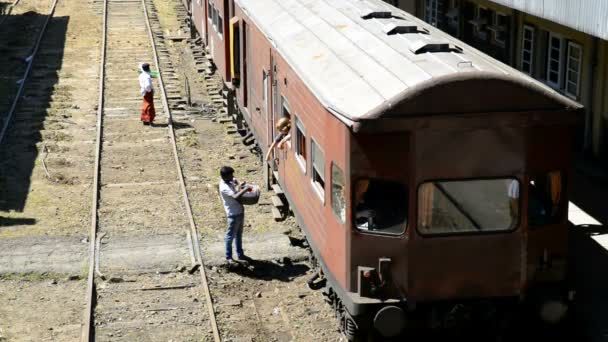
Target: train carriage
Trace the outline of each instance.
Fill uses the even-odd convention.
[[[291,139],[286,149],[274,151],[272,162],[264,166],[283,190],[328,282],[325,291],[342,317],[342,329],[350,339],[373,327],[384,336],[396,335],[417,312],[434,312],[445,303],[474,303],[481,300],[520,301],[538,286],[562,286],[566,272],[568,181],[571,170],[571,141],[581,113],[581,106],[533,79],[489,57],[412,16],[379,0],[210,0],[200,5],[213,12],[205,41],[230,94],[235,113],[265,153],[275,136],[275,122],[282,117],[291,118]],[[550,318],[545,301],[539,304],[545,320],[558,320],[561,312]],[[564,299],[557,295],[547,299],[555,303]]]

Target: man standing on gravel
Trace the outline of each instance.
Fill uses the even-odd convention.
[[[141,116],[141,120],[144,125],[151,125],[155,117],[155,110],[153,101],[153,97],[154,91],[150,71],[150,65],[147,63],[142,63],[140,67],[139,83],[140,83],[141,94],[143,97],[143,102]]]
[[[225,256],[227,261],[232,261],[232,241],[235,241],[237,256],[239,260],[248,260],[243,251],[242,246],[242,238],[244,219],[244,206],[238,200],[244,193],[253,190],[248,186],[239,189],[239,183],[234,177],[234,168],[227,166],[223,166],[220,170],[221,180],[219,185],[219,189],[224,207],[227,217],[227,221],[228,225],[225,240]]]

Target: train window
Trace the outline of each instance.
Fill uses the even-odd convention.
[[[418,188],[418,230],[422,235],[451,234],[506,231],[514,229],[519,223],[519,180],[512,178],[503,178],[501,179],[448,181],[436,181],[424,183]]]
[[[217,33],[217,28],[218,10],[214,7],[213,6],[213,11],[212,22],[213,26]]]
[[[224,32],[223,20],[221,16],[219,15],[219,11],[218,13],[218,25],[217,29],[219,38],[222,39],[223,39],[223,30]]]
[[[207,16],[209,21],[212,21],[213,11],[213,7],[211,2],[208,2],[207,5]]]
[[[406,227],[408,206],[408,200],[407,189],[399,182],[377,179],[364,178],[357,181],[354,186],[353,217],[353,221],[356,228],[361,231],[398,235],[403,233]]]
[[[231,70],[232,83],[235,87],[239,87],[240,69],[240,32],[239,21],[240,21],[238,17],[233,17],[230,21],[230,31],[229,35],[230,43]]]
[[[267,70],[262,70],[262,104],[264,112],[264,115],[267,116],[268,112],[268,75],[266,71]]]
[[[302,123],[297,116],[295,119],[296,124],[295,127],[296,131],[295,138],[295,144],[296,148],[295,150],[296,154],[296,158],[302,167],[305,173],[306,171],[306,137],[304,127]]]
[[[533,227],[556,223],[560,221],[563,217],[565,212],[565,206],[563,198],[563,186],[564,180],[561,172],[557,171],[553,171],[542,175],[536,176],[531,178],[529,186],[528,209],[528,218],[529,226]]]
[[[332,161],[331,170],[331,204],[334,214],[338,217],[339,221],[343,224],[345,223],[346,212],[345,189],[345,183],[343,171],[335,164]]]
[[[325,188],[325,161],[323,151],[319,147],[317,143],[311,137],[311,176],[313,184],[321,198],[324,200]]]

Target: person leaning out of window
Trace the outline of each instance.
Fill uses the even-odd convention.
[[[287,141],[291,138],[290,130],[291,126],[290,119],[285,117],[278,120],[276,124],[276,127],[279,132],[270,146],[266,155],[265,158],[266,161],[269,161],[273,150],[276,147],[282,149]]]

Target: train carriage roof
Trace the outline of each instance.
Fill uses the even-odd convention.
[[[368,119],[458,112],[484,112],[538,110],[564,110],[580,109],[580,105],[559,94],[543,84],[514,69],[499,62],[411,15],[379,0],[236,0],[236,2],[273,43],[278,51],[326,108],[347,123]]]

